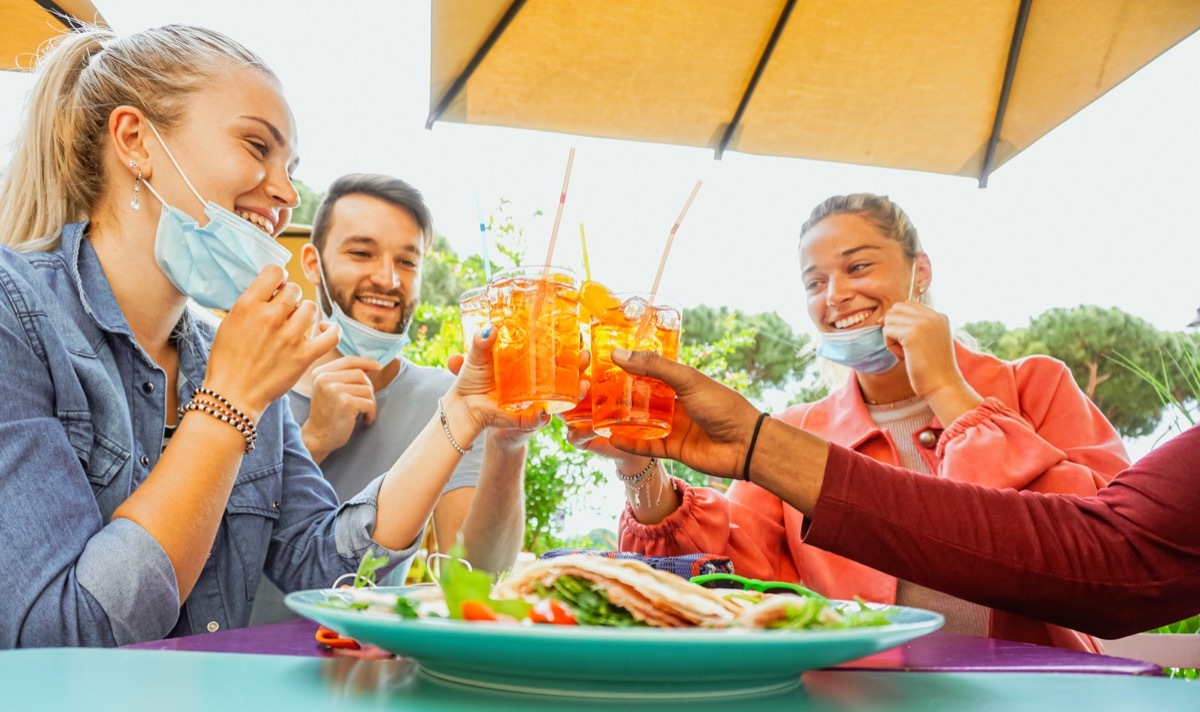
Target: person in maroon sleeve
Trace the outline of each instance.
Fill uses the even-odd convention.
[[[646,352],[613,351],[613,361],[630,372],[660,378],[676,390],[678,402],[671,434],[663,440],[636,440],[615,435],[611,445],[633,454],[676,460],[709,475],[751,481],[807,515],[803,541],[889,573],[979,604],[1041,619],[1105,638],[1121,637],[1200,613],[1200,486],[1200,426],[1184,432],[1120,473],[1103,489],[1091,497],[994,488],[922,475],[882,463],[760,413],[743,396],[689,367]]]

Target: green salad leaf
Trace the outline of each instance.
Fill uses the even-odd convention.
[[[387,564],[390,558],[386,555],[374,557],[368,549],[364,554],[356,573],[354,580],[354,588],[373,585],[376,583],[376,572]]]
[[[539,584],[537,588],[538,596],[558,599],[569,606],[575,615],[576,621],[581,625],[594,625],[616,627],[645,626],[646,624],[638,620],[627,610],[611,603],[604,591],[597,590],[591,582],[577,577],[563,576],[556,580],[550,589]]]
[[[768,624],[767,629],[793,630],[842,629],[885,625],[889,623],[895,609],[875,609],[868,607],[862,599],[855,599],[859,609],[853,611],[847,606],[843,607],[832,604],[827,598],[803,598],[801,602],[789,604],[785,612],[785,619]]]
[[[465,551],[461,544],[457,544],[451,549],[449,561],[443,566],[439,584],[443,591],[451,619],[463,619],[462,604],[468,601],[478,601],[488,606],[494,612],[510,616],[518,620],[524,619],[532,608],[531,604],[522,600],[512,599],[499,600],[491,598],[492,578],[490,573],[475,569],[471,569],[464,563]]]

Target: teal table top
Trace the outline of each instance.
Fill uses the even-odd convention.
[[[381,710],[597,710],[714,711],[734,708],[765,712],[776,710],[1054,710],[1200,710],[1200,685],[1185,681],[1137,676],[1029,673],[937,673],[822,670],[805,673],[797,687],[764,695],[698,699],[600,700],[507,693],[448,683],[425,675],[412,660],[370,660],[172,651],[77,649],[37,649],[0,652],[0,707],[16,710],[32,709],[104,711],[219,710]]]

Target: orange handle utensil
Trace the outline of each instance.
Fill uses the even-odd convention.
[[[330,648],[336,649],[357,650],[361,647],[359,643],[351,638],[342,636],[337,632],[320,625],[315,635],[317,642]]]

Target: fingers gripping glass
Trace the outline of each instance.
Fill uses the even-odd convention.
[[[823,599],[825,597],[800,584],[776,581],[765,581],[743,577],[734,574],[714,573],[691,577],[690,582],[710,588],[749,590],[770,594],[783,593],[791,593],[803,596]]]

